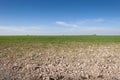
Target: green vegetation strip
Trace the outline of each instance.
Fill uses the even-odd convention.
[[[72,42],[98,42],[96,43],[101,42],[120,42],[120,36],[0,36],[0,43],[12,42],[16,43],[14,42],[38,42],[45,43],[43,42],[48,43],[57,43]]]

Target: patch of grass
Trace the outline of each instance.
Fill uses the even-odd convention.
[[[38,42],[45,43],[58,43],[73,42],[120,42],[120,36],[0,36],[0,43],[8,42],[12,42],[16,43],[14,42],[20,43],[18,42],[25,43],[23,42],[30,43],[34,43]]]

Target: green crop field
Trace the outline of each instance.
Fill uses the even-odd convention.
[[[97,36],[93,35],[89,36],[85,35],[87,36],[0,36],[0,80],[53,80],[103,80],[110,80],[115,77],[115,78],[119,78],[119,74],[120,68],[119,69],[120,63],[120,36]]]
[[[0,43],[15,42],[42,42],[53,43],[57,43],[72,42],[120,42],[120,36],[0,36]]]

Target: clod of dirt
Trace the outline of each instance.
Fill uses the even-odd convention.
[[[55,80],[55,79],[50,77],[49,80]]]
[[[102,75],[98,75],[97,78],[104,78],[104,76]]]
[[[81,80],[82,79],[84,80],[88,78],[84,76],[81,76]]]

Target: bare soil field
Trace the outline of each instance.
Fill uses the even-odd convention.
[[[3,41],[3,43],[0,43],[0,80],[120,80],[120,44],[119,42],[115,43],[115,42],[95,44],[96,43],[80,42],[67,42],[63,44],[50,43],[44,44],[46,43],[39,43],[35,42],[26,44],[22,43],[6,43],[6,45]]]

